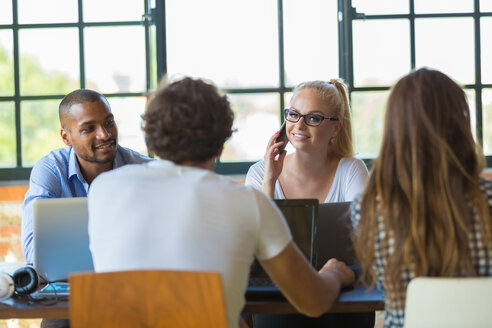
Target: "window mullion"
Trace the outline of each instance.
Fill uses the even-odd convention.
[[[22,144],[21,121],[20,94],[20,66],[19,43],[19,34],[18,13],[18,9],[17,0],[12,0],[13,28],[13,39],[14,73],[14,92],[15,114],[16,147],[16,166],[20,169],[22,166]]]

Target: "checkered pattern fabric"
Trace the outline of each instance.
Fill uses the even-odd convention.
[[[374,268],[377,273],[376,287],[381,291],[385,299],[385,315],[384,328],[390,328],[403,327],[404,323],[404,313],[406,294],[406,288],[411,279],[416,277],[411,267],[406,267],[402,268],[401,279],[404,289],[398,288],[394,288],[385,284],[383,275],[386,265],[386,259],[394,250],[394,239],[391,232],[387,232],[381,214],[378,219],[377,235],[375,249],[375,257]],[[480,228],[477,209],[471,206],[474,216],[474,222],[469,235],[469,243],[474,266],[479,276],[492,276],[492,266],[487,265],[492,262],[492,252],[489,251],[489,258],[487,262],[487,253],[483,243],[482,235]],[[492,217],[492,181],[481,178],[481,188],[487,198],[490,212]],[[360,198],[354,201],[351,208],[351,214],[352,224],[355,228],[360,219],[361,202]],[[385,239],[387,233],[390,235]]]

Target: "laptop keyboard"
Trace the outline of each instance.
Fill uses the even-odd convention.
[[[265,277],[250,277],[249,282],[249,286],[275,286],[275,285],[269,278]]]

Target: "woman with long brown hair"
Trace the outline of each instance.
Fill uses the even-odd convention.
[[[423,68],[409,74],[401,79],[392,90],[387,104],[382,145],[379,154],[372,167],[367,185],[361,197],[353,203],[351,216],[355,229],[356,249],[363,268],[362,277],[367,283],[375,283],[385,296],[385,327],[403,327],[406,289],[410,280],[419,276],[456,277],[492,275],[492,247],[491,230],[492,182],[480,177],[484,164],[484,158],[480,148],[475,142],[471,131],[470,112],[464,91],[446,75],[436,70]]]

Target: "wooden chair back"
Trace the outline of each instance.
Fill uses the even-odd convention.
[[[227,327],[222,281],[219,273],[178,271],[146,270],[144,271],[132,271],[97,273],[83,273],[70,275],[70,324],[71,328],[114,327],[124,328],[129,327],[171,327],[175,328],[196,327]]]

